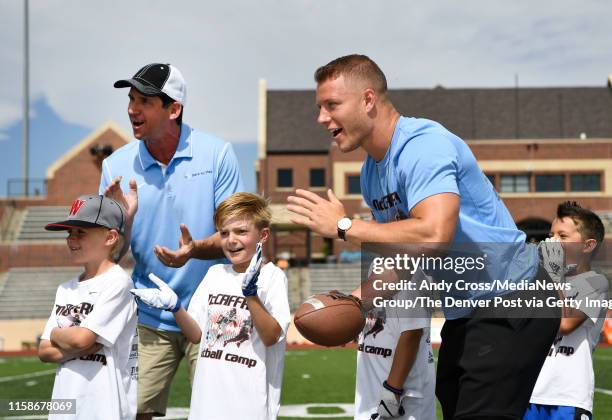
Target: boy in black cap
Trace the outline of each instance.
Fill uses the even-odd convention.
[[[45,225],[46,230],[68,230],[67,243],[72,261],[84,266],[84,272],[79,276],[61,284],[57,290],[54,307],[42,335],[38,352],[40,361],[58,363],[52,398],[74,400],[73,418],[84,419],[134,419],[136,415],[137,366],[136,304],[129,290],[134,287],[131,278],[115,261],[115,255],[121,250],[125,219],[125,210],[114,200],[101,196],[80,196],[73,202],[67,220]]]

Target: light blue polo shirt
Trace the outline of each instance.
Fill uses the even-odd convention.
[[[136,288],[156,287],[147,277],[151,271],[167,282],[180,298],[183,306],[187,307],[193,294],[209,267],[222,261],[190,259],[185,266],[175,269],[164,266],[153,253],[154,245],[164,246],[174,250],[178,248],[180,234],[179,223],[185,223],[195,240],[205,238],[216,232],[213,220],[215,208],[226,198],[235,192],[244,190],[237,160],[230,144],[220,139],[193,129],[183,123],[177,149],[164,174],[161,165],[150,154],[143,141],[133,141],[117,150],[103,162],[100,189],[100,194],[116,176],[122,176],[121,186],[124,191],[128,191],[128,181],[134,177],[138,186],[138,208],[132,228],[131,249],[136,263],[132,277]],[[139,303],[139,322],[152,327],[169,331],[180,331],[172,314]]]
[[[538,259],[536,247],[525,245],[525,234],[517,228],[510,214],[492,185],[479,167],[473,154],[465,142],[434,121],[423,119],[400,117],[396,125],[390,146],[384,158],[378,164],[371,156],[367,157],[362,168],[360,181],[363,196],[377,222],[382,223],[408,218],[413,207],[426,198],[441,193],[453,193],[460,196],[460,211],[453,243],[456,250],[463,243],[477,244],[488,257],[487,262],[488,275],[493,279],[507,279],[515,283],[524,279],[531,280],[537,271]],[[448,319],[464,315],[466,311],[444,311]],[[485,292],[470,292],[467,297],[485,297]]]

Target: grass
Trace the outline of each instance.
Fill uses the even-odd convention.
[[[314,349],[287,351],[281,405],[302,404],[314,404],[307,411],[312,414],[335,414],[343,411],[337,407],[317,406],[316,403],[353,403],[355,380],[354,373],[356,350],[338,349],[328,350]],[[12,357],[0,359],[0,400],[31,399],[46,400],[50,398],[54,377],[52,373],[31,378],[17,379],[2,383],[2,377],[34,373],[54,369],[53,365],[40,363],[35,357]],[[596,375],[596,387],[612,391],[612,348],[598,348],[593,356]],[[174,379],[169,399],[169,407],[188,407],[190,400],[190,389],[185,365],[182,365]],[[594,402],[594,418],[612,418],[612,396],[596,392]],[[280,417],[281,420],[297,420],[298,418]],[[439,410],[437,417],[441,418]]]

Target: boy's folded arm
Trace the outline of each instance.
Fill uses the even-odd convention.
[[[73,356],[72,354],[53,345],[50,340],[41,339],[38,350],[38,355],[39,359],[43,362],[52,363],[59,363]]]
[[[71,359],[95,353],[101,350],[103,346],[99,343],[95,343],[91,346],[83,350],[74,350],[72,351],[64,350],[55,345],[49,340],[42,339],[40,343],[38,351],[38,357],[42,362],[53,363],[59,363]]]
[[[63,350],[72,351],[80,351],[88,349],[95,344],[98,337],[99,336],[92,331],[83,327],[74,326],[67,328],[53,328],[50,336],[51,342]]]

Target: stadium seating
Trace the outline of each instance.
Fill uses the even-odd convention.
[[[32,240],[50,240],[65,239],[67,233],[63,232],[52,232],[44,230],[44,226],[49,223],[67,218],[69,207],[45,206],[38,206],[36,207],[28,207],[27,210],[17,234],[17,241]]]
[[[0,292],[0,319],[39,319],[48,318],[54,302],[56,289],[59,284],[83,272],[81,267],[40,267],[38,268],[13,268],[8,271],[4,282],[4,286]]]
[[[361,283],[360,263],[353,263],[351,264],[313,264],[309,265],[310,295],[325,293],[331,290],[338,290],[345,293],[349,293],[356,289]]]

